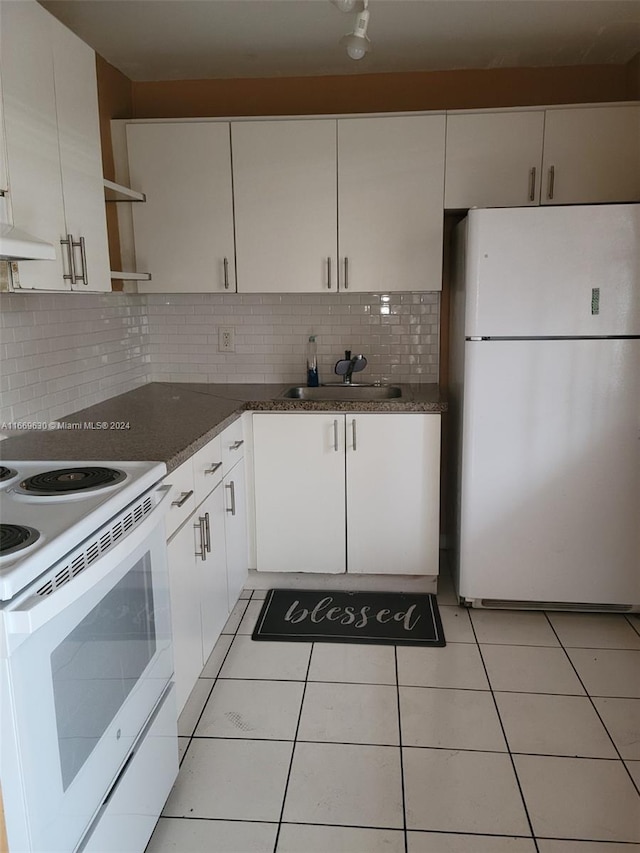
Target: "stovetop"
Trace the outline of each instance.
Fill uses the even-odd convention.
[[[6,601],[25,588],[58,561],[160,480],[167,471],[163,462],[21,462],[3,461],[0,467],[0,600]]]

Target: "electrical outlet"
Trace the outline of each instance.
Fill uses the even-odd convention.
[[[232,327],[219,327],[218,334],[219,339],[218,342],[218,350],[221,352],[235,352],[235,329]]]

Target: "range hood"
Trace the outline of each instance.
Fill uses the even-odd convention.
[[[55,260],[55,247],[51,244],[34,237],[24,231],[5,223],[0,223],[0,260]]]

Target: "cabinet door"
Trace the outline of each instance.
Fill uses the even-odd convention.
[[[236,291],[235,276],[229,123],[197,122],[131,124],[126,127],[131,186],[146,193],[147,202],[133,205],[136,260],[138,268],[152,273],[151,282],[137,284],[140,292],[230,292]]]
[[[226,545],[228,601],[229,611],[233,608],[247,579],[249,562],[248,553],[247,522],[247,497],[244,460],[240,460],[223,481],[225,496],[225,537]]]
[[[550,110],[546,111],[544,144],[542,204],[586,203],[640,201],[640,106],[617,106]]]
[[[445,115],[426,116],[338,119],[338,158],[340,289],[352,291],[432,291],[441,289],[442,257]]]
[[[70,290],[70,283],[63,280],[62,248],[59,241],[65,237],[65,228],[59,151],[50,26],[51,16],[37,2],[5,2],[0,5],[0,39],[7,160],[9,175],[10,203],[14,225],[36,237],[54,245],[56,253],[55,261],[21,261],[19,265],[21,289]]]
[[[467,209],[473,207],[500,207],[534,205],[539,204],[544,124],[544,111],[525,111],[521,112],[453,114],[447,116],[445,185],[444,206],[448,209]]]
[[[196,534],[199,538],[199,530],[194,528],[193,522],[189,519],[168,542],[167,553],[170,591],[174,665],[174,679],[176,687],[176,699],[179,714],[182,709],[201,672],[203,664],[199,582],[199,571],[196,567],[195,551],[199,549],[201,544],[199,540],[196,548]]]
[[[95,52],[57,20],[50,16],[50,35],[53,51],[55,91],[66,230],[78,242],[82,241],[82,249],[76,248],[74,258],[76,274],[83,280],[72,283],[72,289],[86,291],[111,291],[109,255],[108,250],[98,109]]]
[[[239,292],[324,292],[336,290],[337,229],[336,224],[336,120],[282,120],[284,121],[232,122],[233,163],[238,287]]]
[[[205,532],[205,559],[202,559],[202,553],[195,559],[200,581],[197,595],[200,604],[202,631],[202,666],[206,662],[224,626],[230,611],[228,600],[226,547],[225,542],[225,513],[223,488],[220,483],[198,509],[195,516],[195,522],[199,524],[203,518],[202,527]]]
[[[382,414],[350,415],[346,415],[347,470],[347,568],[350,573],[385,574],[438,574],[439,512],[440,416],[433,414]]]
[[[253,415],[257,564],[258,571],[320,572],[336,573],[345,571],[345,522],[344,415],[330,414],[286,414]]]

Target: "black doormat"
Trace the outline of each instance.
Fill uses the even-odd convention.
[[[435,595],[427,594],[273,589],[268,592],[252,635],[252,640],[323,642],[442,646],[446,645]]]

